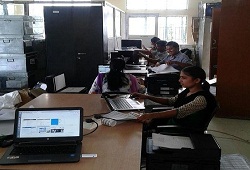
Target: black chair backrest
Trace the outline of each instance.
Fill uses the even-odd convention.
[[[185,54],[191,59],[192,59],[192,51],[190,49],[186,48],[179,51]]]
[[[217,105],[213,111],[208,118],[206,124],[204,126],[204,130],[202,131],[206,131],[208,126],[209,126],[209,124],[216,113],[219,109],[219,105],[217,103]]]
[[[161,125],[157,126],[156,130],[155,131],[159,133],[166,134],[184,134],[197,133],[202,134],[206,131],[209,124],[214,116],[218,110],[219,109],[219,105],[217,105],[213,111],[210,114],[207,118],[206,121],[203,126],[199,128],[195,128],[189,127],[178,125]]]

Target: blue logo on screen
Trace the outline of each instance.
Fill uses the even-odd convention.
[[[51,119],[51,125],[58,125],[59,120],[57,119]]]

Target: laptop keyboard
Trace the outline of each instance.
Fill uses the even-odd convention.
[[[68,154],[75,153],[76,151],[76,146],[78,146],[74,144],[74,145],[46,145],[26,146],[19,146],[14,148],[10,154],[11,155],[32,155],[49,154]]]
[[[134,107],[130,105],[126,100],[127,99],[120,98],[116,98],[118,99],[112,99],[111,105],[112,103],[116,109],[131,109]]]

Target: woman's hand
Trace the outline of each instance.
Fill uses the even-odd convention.
[[[140,93],[134,92],[136,93],[132,93],[130,97],[133,98],[146,99],[148,98],[148,95],[145,95]]]
[[[179,62],[175,61],[168,61],[164,64],[171,65],[175,65],[173,64],[178,65],[179,65]]]
[[[152,120],[151,116],[154,114],[144,114],[138,117],[137,118],[138,121],[144,123],[148,123]]]

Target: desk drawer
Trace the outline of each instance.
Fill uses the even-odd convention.
[[[30,53],[28,54],[0,54],[0,69],[1,71],[5,71],[10,72],[10,71],[17,72],[28,72],[36,69],[37,68],[37,64],[36,53]]]
[[[24,40],[22,36],[18,35],[4,35],[6,36],[0,35],[0,54],[10,54],[8,53],[15,54],[22,54],[33,51],[32,50],[32,40]]]
[[[18,34],[22,35],[27,34],[33,34],[33,19],[31,16],[27,16],[9,15],[3,15],[5,16],[0,16],[0,34]]]
[[[34,72],[29,73],[23,72],[0,72],[0,79],[1,89],[17,89],[29,87],[35,86],[33,85],[37,82],[35,82],[35,76],[36,76]]]

